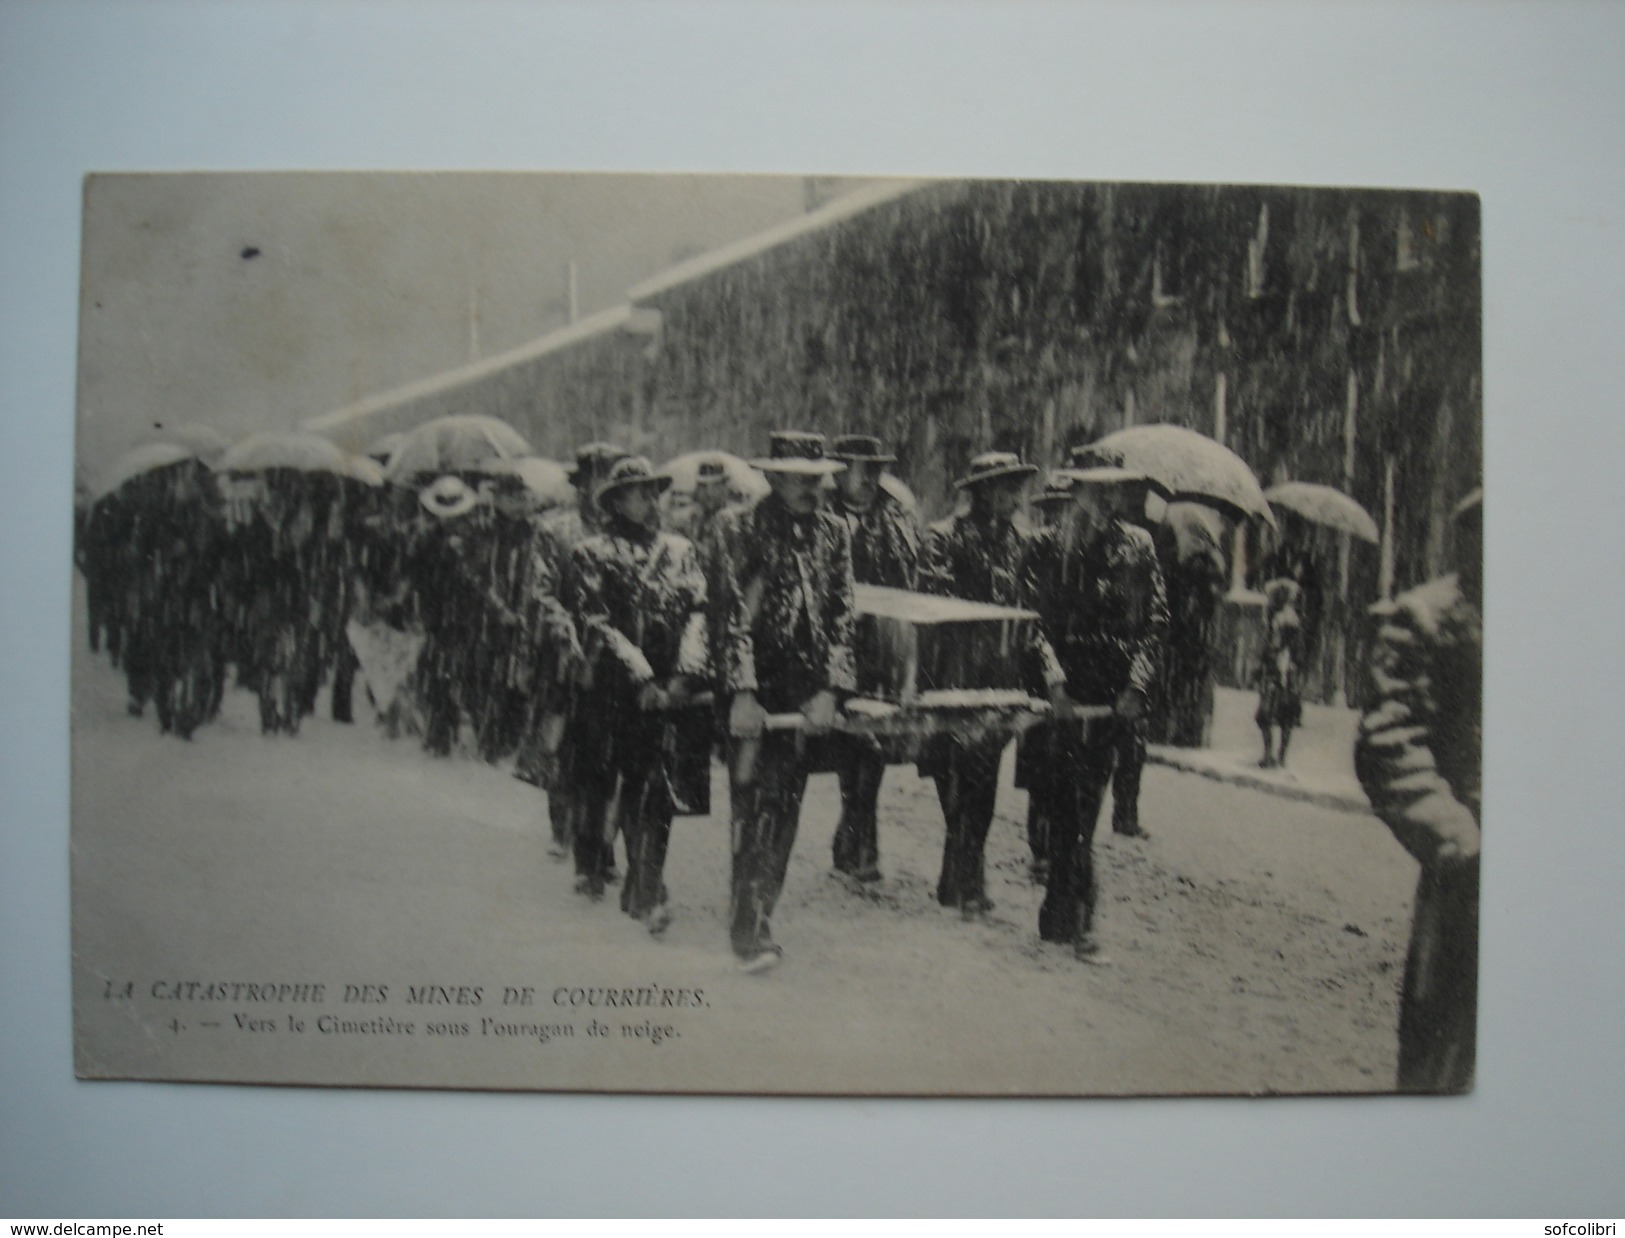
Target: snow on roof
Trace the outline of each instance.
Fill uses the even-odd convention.
[[[633,287],[628,294],[630,301],[637,302],[710,275],[798,239],[827,229],[877,207],[896,200],[924,186],[935,182],[913,179],[906,180],[890,179],[846,194],[805,215],[687,260]]]
[[[633,321],[635,311],[631,305],[622,304],[589,316],[518,347],[402,386],[368,396],[346,407],[306,419],[301,425],[301,429],[325,432],[384,410],[461,387],[472,381],[497,373],[514,365],[537,359],[579,343],[621,329]]]

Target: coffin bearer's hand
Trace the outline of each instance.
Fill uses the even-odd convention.
[[[1117,697],[1114,703],[1114,712],[1124,721],[1132,723],[1144,718],[1147,708],[1146,696],[1136,688],[1130,687],[1124,689]]]
[[[730,705],[728,726],[730,735],[743,739],[755,739],[760,737],[764,731],[767,715],[753,692],[744,691],[734,694]]]
[[[1059,720],[1070,718],[1078,705],[1069,695],[1063,685],[1057,685],[1050,689],[1048,696],[1053,718]]]
[[[638,699],[639,708],[645,711],[659,711],[668,708],[670,701],[670,693],[657,681],[650,681],[641,686]]]
[[[803,705],[802,712],[807,721],[807,728],[810,733],[819,734],[832,730],[838,719],[836,699],[834,693],[826,690],[815,694]]]

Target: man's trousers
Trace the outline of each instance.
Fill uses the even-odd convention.
[[[877,822],[878,797],[886,766],[884,756],[877,746],[858,737],[835,737],[840,745],[837,751],[836,762],[841,798],[841,814],[833,845],[833,867],[843,873],[858,874],[877,870],[879,860]]]
[[[730,941],[737,956],[747,959],[772,946],[770,920],[781,892],[798,827],[802,800],[808,775],[808,764],[804,745],[796,734],[767,732],[757,741],[730,741],[730,808],[732,824],[732,869],[730,891]],[[755,749],[748,775],[742,771],[741,749]]]
[[[1050,837],[1050,869],[1046,895],[1039,913],[1039,934],[1044,941],[1074,943],[1092,933],[1097,890],[1091,845],[1106,790],[1123,743],[1124,724],[1111,718],[1054,727],[1052,731],[1055,808]]]
[[[948,744],[932,768],[946,825],[945,844],[936,898],[942,905],[977,910],[986,901],[984,875],[984,848],[994,813],[1000,763],[1006,738]]]
[[[673,818],[671,798],[666,786],[666,775],[656,752],[655,759],[622,770],[619,792],[618,820],[626,851],[627,869],[621,892],[621,909],[635,918],[642,918],[667,900],[663,874]]]
[[[1475,1071],[1479,908],[1479,865],[1476,859],[1462,865],[1423,867],[1415,897],[1412,932],[1405,969],[1399,1020],[1399,1054],[1397,1087],[1400,1092],[1464,1092],[1472,1086]]]

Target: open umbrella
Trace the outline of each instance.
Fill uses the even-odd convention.
[[[1185,427],[1160,424],[1129,427],[1108,435],[1088,446],[1073,449],[1071,464],[1075,467],[1114,465],[1140,470],[1177,496],[1183,494],[1215,500],[1274,524],[1269,505],[1253,472],[1241,458],[1215,440]]]
[[[285,431],[251,435],[228,450],[215,464],[216,471],[244,473],[283,469],[306,472],[327,472],[343,477],[355,477],[353,458],[329,440],[316,434],[299,431]]]
[[[196,459],[196,455],[191,449],[176,443],[149,443],[131,449],[118,459],[100,479],[93,493],[93,499],[98,501],[135,478],[153,471]]]
[[[383,485],[385,481],[384,469],[377,461],[365,455],[352,455],[347,458],[348,470],[347,475],[369,487],[378,487]]]
[[[1343,492],[1327,485],[1296,481],[1279,484],[1266,492],[1266,497],[1272,506],[1291,511],[1312,522],[1346,533],[1372,544],[1380,542],[1380,532],[1372,516],[1355,500]]]
[[[578,498],[564,465],[548,459],[528,455],[519,458],[488,462],[484,470],[492,475],[515,475],[524,483],[540,509],[571,504]]]
[[[420,476],[481,471],[491,460],[508,460],[530,455],[531,447],[514,428],[497,418],[474,414],[458,414],[434,419],[414,429],[392,455],[385,474],[390,481],[403,482]]]
[[[206,463],[212,464],[230,447],[230,442],[223,433],[213,427],[199,423],[184,423],[170,427],[158,427],[150,437],[153,442],[177,444],[187,448]]]
[[[765,477],[741,458],[722,451],[708,450],[687,453],[672,459],[659,469],[660,473],[673,479],[672,492],[691,494],[696,488],[699,468],[703,464],[715,462],[722,465],[731,491],[736,498],[747,500],[764,497],[770,489]]]
[[[395,453],[408,437],[407,432],[397,431],[382,436],[368,445],[363,454],[386,468]]]

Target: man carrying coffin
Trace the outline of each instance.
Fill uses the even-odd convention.
[[[881,487],[881,476],[896,457],[884,452],[880,439],[864,435],[847,435],[835,439],[831,456],[847,466],[837,477],[830,508],[846,525],[851,536],[853,573],[856,583],[912,590],[917,576],[920,536],[917,520],[908,506]],[[886,761],[878,743],[863,737],[842,736],[835,753],[841,796],[841,817],[833,842],[833,868],[864,884],[880,880],[877,828],[877,802]]]
[[[663,870],[675,807],[666,741],[667,708],[686,695],[705,670],[704,581],[697,551],[689,539],[659,530],[658,498],[672,480],[654,473],[647,458],[631,457],[617,461],[595,498],[603,516],[602,530],[574,548],[568,580],[568,605],[577,620],[591,674],[579,718],[584,749],[597,756],[582,772],[582,811],[578,814],[577,852],[593,896],[602,896],[608,853],[606,811],[619,782],[619,821],[628,857],[620,907],[658,936],[671,923]],[[702,741],[697,748],[702,761],[708,760],[709,743]]]
[[[770,920],[784,882],[808,774],[806,746],[801,733],[765,730],[768,715],[800,712],[808,735],[832,729],[841,699],[856,690],[853,658],[854,586],[849,532],[840,517],[819,510],[821,482],[843,467],[827,457],[822,435],[785,431],[772,434],[769,457],[752,462],[769,478],[771,493],[752,504],[728,509],[716,517],[707,554],[708,620],[717,703],[725,709],[729,742],[733,856],[731,880],[731,944],[745,972],[763,972],[776,966],[783,954],[771,937]]]
[[[1146,479],[1139,473],[1113,466],[1063,471],[1073,483],[1073,499],[1056,528],[1041,534],[1023,568],[1024,597],[1038,613],[1064,675],[1065,693],[1052,699],[1057,715],[1052,729],[1055,809],[1049,846],[1050,867],[1046,895],[1038,915],[1041,939],[1071,944],[1080,961],[1105,963],[1093,930],[1096,887],[1091,844],[1105,793],[1125,738],[1145,715],[1168,624],[1164,582],[1150,533],[1133,522],[1133,504],[1143,507]],[[1074,705],[1110,707],[1113,716],[1083,720],[1066,718]]]
[[[1020,569],[1035,535],[1015,519],[1023,488],[1036,469],[1009,452],[987,452],[972,459],[968,474],[955,484],[968,495],[969,511],[930,525],[921,554],[920,589],[925,592],[1008,606],[1024,606]],[[1009,736],[1000,732],[988,734],[932,736],[920,758],[920,770],[935,779],[946,823],[946,838],[936,898],[943,906],[958,908],[969,919],[993,909],[984,884],[984,847],[994,813],[1000,758]],[[1024,669],[1043,678],[1047,685],[1059,681],[1052,657],[1040,638],[1039,665]]]

